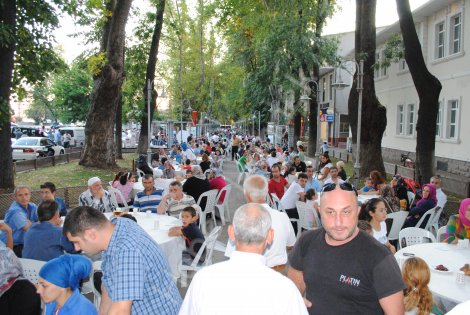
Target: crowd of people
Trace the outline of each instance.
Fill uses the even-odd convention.
[[[358,190],[350,184],[343,160],[334,164],[328,154],[328,146],[325,142],[317,167],[308,162],[302,144],[288,148],[258,138],[226,131],[198,139],[190,136],[186,142],[154,154],[149,164],[144,156],[137,160],[138,176],[128,171],[118,173],[108,185],[119,192],[114,201],[112,191],[105,190],[100,177],[91,177],[87,183],[88,188],[79,196],[79,207],[67,209],[64,200],[56,196],[56,186],[49,182],[40,185],[42,200],[39,205],[32,203],[29,186],[17,186],[14,192],[15,200],[7,211],[0,228],[0,308],[8,314],[39,314],[42,300],[47,314],[377,314],[441,314],[429,290],[429,267],[419,258],[407,259],[401,271],[393,255],[397,249],[387,239],[386,215],[398,211],[410,211],[404,227],[415,226],[425,212],[437,206],[444,208],[447,201],[439,176],[432,177],[429,184],[423,185],[421,198],[413,203],[409,203],[407,182],[396,174],[389,183],[379,171],[373,171],[364,181],[364,186]],[[237,163],[237,170],[246,174],[242,189],[246,203],[236,210],[227,232],[229,237],[225,253],[229,260],[201,269],[194,277],[183,300],[172,277],[167,259],[161,249],[130,213],[110,220],[104,215],[127,205],[138,211],[174,216],[181,220],[181,225],[170,228],[169,236],[183,238],[186,246],[183,256],[185,261],[193,259],[206,239],[197,222],[204,213],[206,202],[201,196],[213,189],[220,191],[228,185],[223,173],[223,164],[229,162]],[[463,199],[458,214],[450,216],[444,241],[450,243],[470,237],[470,199]],[[99,279],[97,289],[101,294],[101,303],[98,309],[80,293],[81,282],[92,273],[92,262],[87,257],[102,260],[102,275]],[[39,272],[38,284],[25,280],[19,258],[27,258],[46,262]],[[305,202],[310,229],[304,232],[298,224],[299,216],[298,201]],[[358,200],[358,195],[375,195],[362,205]],[[218,203],[223,203],[226,196],[220,193]],[[136,192],[136,183],[141,184],[143,190]]]

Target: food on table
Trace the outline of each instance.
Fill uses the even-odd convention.
[[[437,265],[435,268],[435,270],[442,271],[449,271],[449,269],[443,265],[441,264]]]
[[[466,276],[470,276],[470,264],[465,264],[461,269],[460,267],[460,271],[463,271],[464,272]]]

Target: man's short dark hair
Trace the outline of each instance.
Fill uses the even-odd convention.
[[[153,181],[153,175],[149,174],[145,174],[143,177],[144,180],[152,179]]]
[[[299,173],[298,175],[298,179],[304,178],[302,179],[308,179],[308,178],[307,174],[302,172],[303,173]]]
[[[38,206],[37,212],[38,216],[38,221],[43,222],[51,220],[58,211],[58,203],[54,200],[46,200],[41,202]]]
[[[52,193],[56,191],[56,185],[51,182],[45,182],[44,184],[40,185],[40,189],[49,189],[51,192]]]
[[[312,169],[315,168],[311,165],[309,165],[305,168],[308,169]]]
[[[75,208],[68,212],[64,222],[63,229],[63,234],[66,235],[69,233],[73,236],[77,236],[83,234],[85,230],[93,228],[99,229],[109,222],[105,215],[101,211],[91,207],[87,206],[80,206]]]
[[[278,163],[276,163],[272,165],[271,170],[271,172],[274,168],[278,168],[279,171],[281,171],[281,165]]]
[[[300,156],[296,155],[294,158],[294,160],[299,159],[300,161]]]
[[[177,181],[174,181],[170,183],[170,186],[177,186],[181,188],[182,188],[182,186],[181,182]]]
[[[332,166],[330,169],[330,171],[333,170],[337,170],[338,172],[338,168],[336,166]]]
[[[197,213],[194,207],[188,206],[189,207],[185,207],[182,211],[182,212],[186,212],[190,213],[192,217],[194,217],[198,214]]]

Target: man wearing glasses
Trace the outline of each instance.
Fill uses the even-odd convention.
[[[323,228],[308,231],[303,233],[289,256],[290,267],[288,273],[289,278],[296,284],[302,294],[306,293],[306,305],[310,314],[404,314],[403,289],[405,288],[398,265],[393,255],[382,244],[357,228],[359,208],[357,204],[357,193],[354,187],[347,183],[340,184],[328,184],[324,186],[320,198],[320,211]]]

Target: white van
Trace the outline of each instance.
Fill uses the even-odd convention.
[[[71,146],[76,147],[80,147],[84,145],[85,143],[85,127],[60,127],[60,132],[62,136],[67,132],[71,137],[70,147]]]

